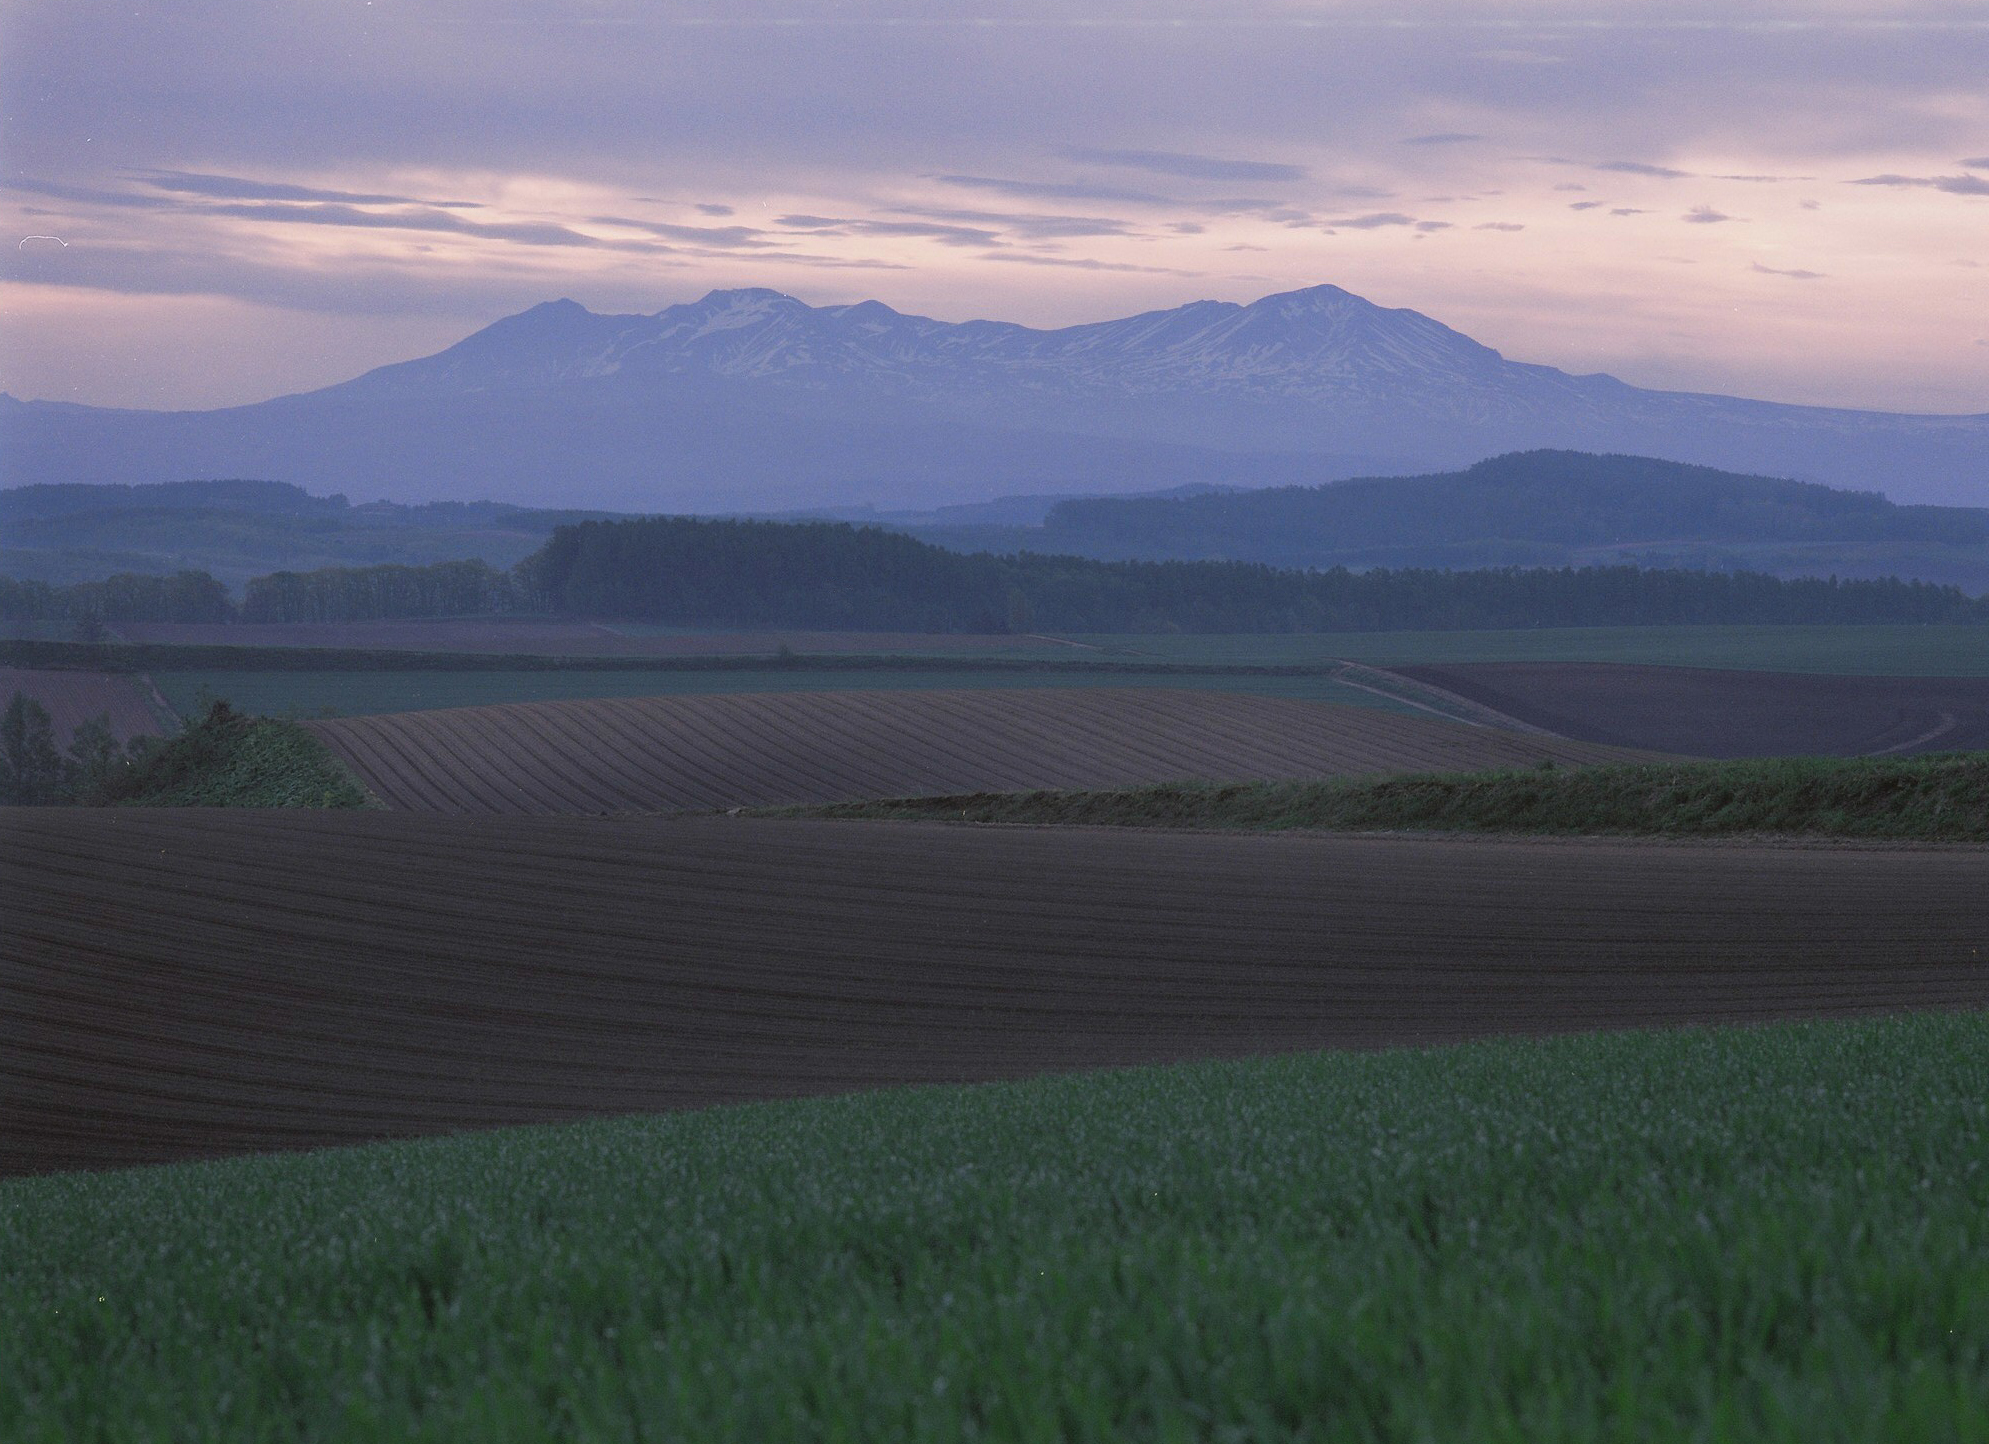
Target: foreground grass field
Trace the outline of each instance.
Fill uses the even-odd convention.
[[[153,673],[153,679],[175,708],[188,712],[203,695],[223,696],[245,710],[283,717],[358,716],[515,702],[560,701],[615,697],[686,696],[738,693],[985,688],[993,689],[1151,686],[1223,691],[1414,712],[1407,703],[1322,676],[1156,674],[961,670],[789,670],[370,671],[182,671]]]
[[[1449,1440],[1952,1439],[1989,1437],[1988,1017],[1950,1014],[1743,1030],[1609,1035],[1376,1054],[1328,1053],[962,1088],[925,1089],[114,1174],[54,1176],[0,1184],[0,1421],[9,1440],[1246,1439]]]
[[[1702,836],[1764,834],[1959,841],[1989,841],[1989,753],[1967,752],[1896,758],[1778,758],[1715,762],[1674,762],[1230,784],[1171,784],[1115,790],[990,793],[767,809],[769,815],[999,823],[1191,828],[1381,830]]]
[[[1335,658],[1382,666],[1517,661],[1607,662],[1753,670],[1894,676],[1989,676],[1989,628],[1974,626],[1740,626],[1706,625],[1543,629],[1500,631],[1148,636],[1086,635],[1075,639],[1099,647],[1101,657],[1123,660],[1141,655],[1172,662],[1278,665],[1304,665]]]

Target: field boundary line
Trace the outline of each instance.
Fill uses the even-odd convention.
[[[1336,679],[1349,686],[1413,706],[1453,722],[1567,740],[1559,734],[1435,685],[1385,669],[1345,660]],[[1457,711],[1447,711],[1418,699],[1417,693],[1437,698]],[[1371,684],[1356,680],[1356,675],[1383,679],[1392,686]]]

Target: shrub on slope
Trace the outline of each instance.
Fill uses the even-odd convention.
[[[310,807],[353,808],[374,805],[362,787],[314,736],[293,722],[238,713],[224,701],[213,701],[206,713],[171,738],[146,748],[134,763],[112,777],[94,801],[108,805],[195,807]]]

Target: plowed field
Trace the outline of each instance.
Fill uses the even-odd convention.
[[[1989,677],[1902,677],[1840,676],[1584,663],[1488,663],[1396,668],[1400,674],[1435,685],[1561,735],[1601,743],[1706,757],[1902,755],[1916,752],[1989,749]],[[1989,629],[1983,629],[1982,646],[1989,650]]]
[[[459,818],[412,815],[32,810],[13,813],[0,835],[7,927],[0,941],[0,1172],[110,1165],[901,1084],[1327,1046],[1379,1046],[1480,1036],[1989,1004],[1989,852],[1958,849],[1893,850],[1304,836],[1229,836],[699,819]]]
[[[0,668],[0,706],[4,706],[18,690],[48,709],[57,746],[66,748],[77,724],[106,713],[115,736],[122,744],[135,736],[159,734],[161,729],[141,683],[129,676],[76,671]]]
[[[307,723],[389,806],[433,811],[561,813],[717,807],[1054,787],[1090,788],[1184,779],[1286,779],[1374,771],[1453,770],[1604,760],[1626,754],[1588,744],[1328,704],[1173,689],[1045,689],[1008,691],[854,692],[614,699],[486,706]]]

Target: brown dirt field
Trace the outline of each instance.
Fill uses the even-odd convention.
[[[1103,688],[751,694],[519,703],[306,722],[389,807],[431,811],[564,813],[731,807],[1054,787],[1094,788],[1183,779],[1282,779],[1383,771],[1450,770],[1607,760],[1629,754],[1587,744],[1360,708],[1208,691]]]
[[[1904,755],[1919,752],[1989,749],[1989,678],[1836,676],[1594,663],[1483,663],[1396,668],[1402,675],[1442,688],[1564,736],[1600,743],[1705,757]]]
[[[642,635],[617,629],[613,624],[492,619],[454,620],[308,624],[233,624],[119,623],[115,631],[131,642],[191,645],[224,645],[570,656],[675,657],[718,655],[774,655],[784,646],[798,654],[944,655],[977,652],[1043,651],[1056,644],[1008,635],[778,632],[719,632],[696,634]]]
[[[159,734],[162,730],[147,697],[144,684],[131,676],[76,671],[0,668],[0,707],[18,690],[42,704],[49,711],[57,746],[66,749],[78,724],[107,712],[112,730],[121,744],[136,736]]]
[[[0,830],[0,875],[10,914],[0,946],[0,1173],[108,1166],[899,1085],[1314,1048],[1436,1043],[1488,1036],[1989,1005],[1989,851],[1203,834],[701,819],[459,818],[383,813],[20,810]]]

